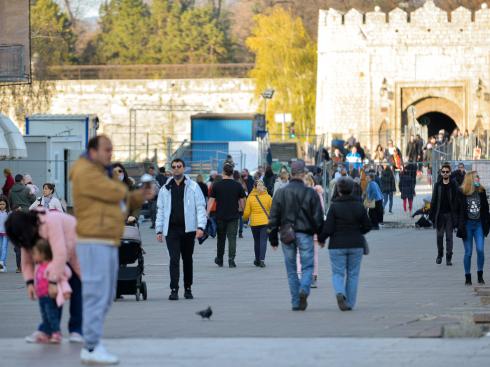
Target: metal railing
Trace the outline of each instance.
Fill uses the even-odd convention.
[[[150,65],[68,65],[50,66],[41,75],[37,75],[37,78],[45,80],[82,80],[115,79],[185,79],[208,78],[247,78],[254,64],[246,63],[236,63],[232,64],[184,64]]]

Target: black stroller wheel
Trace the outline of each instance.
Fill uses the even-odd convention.
[[[141,292],[143,297],[143,300],[147,300],[147,287],[146,282],[142,282],[141,288]]]
[[[138,287],[136,290],[136,295],[135,295],[136,297],[136,301],[140,301],[140,290]]]

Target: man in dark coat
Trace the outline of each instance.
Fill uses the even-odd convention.
[[[457,186],[455,182],[450,179],[451,167],[449,163],[444,163],[441,168],[441,178],[434,186],[432,195],[431,208],[429,218],[434,225],[437,231],[437,248],[438,252],[436,260],[436,264],[441,264],[444,251],[443,240],[446,234],[446,265],[452,266],[453,242],[453,229],[457,226],[456,207]]]
[[[461,186],[464,180],[466,173],[465,167],[463,162],[460,162],[458,165],[458,169],[453,172],[452,171],[451,178],[456,183],[458,187]]]

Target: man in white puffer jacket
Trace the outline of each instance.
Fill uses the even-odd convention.
[[[199,186],[188,176],[184,175],[185,167],[184,161],[180,159],[174,159],[171,164],[173,175],[159,191],[157,202],[157,212],[155,226],[158,241],[162,243],[165,236],[170,259],[169,271],[171,280],[170,284],[171,292],[168,300],[179,300],[178,294],[180,271],[180,258],[182,255],[184,279],[184,296],[187,300],[193,298],[191,289],[193,281],[193,255],[195,238],[202,238],[207,223],[205,199]]]

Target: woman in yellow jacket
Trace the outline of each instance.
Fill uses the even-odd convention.
[[[258,267],[265,267],[265,257],[267,246],[267,237],[268,239],[267,229],[272,202],[272,198],[268,193],[263,181],[257,180],[254,184],[254,188],[247,198],[243,219],[246,223],[250,218],[250,225],[254,239],[255,260],[254,265]]]

